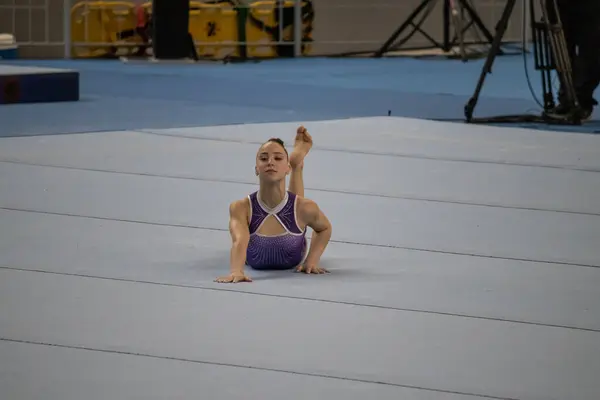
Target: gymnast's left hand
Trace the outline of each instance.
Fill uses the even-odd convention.
[[[303,272],[309,274],[323,274],[328,273],[330,272],[326,269],[318,266],[318,265],[305,264],[298,267],[297,266],[296,272]]]

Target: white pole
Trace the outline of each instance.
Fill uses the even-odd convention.
[[[71,59],[71,23],[70,0],[63,0],[63,32],[64,54],[64,59]]]
[[[295,57],[302,57],[302,0],[295,0],[294,9],[294,51]]]

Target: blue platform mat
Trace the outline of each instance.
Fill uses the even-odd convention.
[[[484,60],[467,62],[444,60],[419,60],[400,58],[385,59],[316,59],[282,60],[235,64],[209,63],[190,65],[158,65],[150,63],[123,63],[119,61],[16,61],[12,65],[36,65],[78,69],[81,74],[81,102],[74,104],[23,105],[0,109],[0,117],[4,122],[3,136],[49,134],[148,128],[162,128],[256,122],[277,122],[379,116],[387,115],[464,122],[464,106],[472,95]],[[532,59],[519,56],[505,56],[497,59],[492,76],[488,75],[476,112],[475,117],[528,113],[539,114],[541,110],[532,97],[525,74],[526,65],[533,89],[539,88],[539,73],[533,70]],[[523,126],[531,128],[593,133],[600,131],[597,111],[594,120],[581,126],[550,126],[543,124],[504,124],[504,126]],[[35,112],[36,119],[29,118]]]
[[[0,104],[43,103],[75,101],[79,100],[79,74],[76,70],[70,69],[63,69],[0,64]]]

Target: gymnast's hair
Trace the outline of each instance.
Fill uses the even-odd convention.
[[[273,137],[266,141],[263,145],[269,143],[269,142],[273,142],[279,144],[284,150],[287,156],[288,154],[288,152],[286,148],[283,140],[279,138]]]

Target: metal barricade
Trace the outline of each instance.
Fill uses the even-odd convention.
[[[65,0],[0,0],[0,33],[14,35],[19,51],[19,57],[47,57],[52,58],[64,56],[65,44],[65,33],[63,27],[64,17],[63,13]]]
[[[137,23],[136,3],[127,1],[77,1],[69,8],[71,53],[74,58],[101,58],[128,54],[143,42],[136,33]]]
[[[216,2],[207,1],[190,1],[189,30],[200,58],[222,59],[230,57],[235,58],[265,58],[301,55],[309,52],[312,32],[313,0],[290,0],[284,1],[264,0],[242,3],[222,1]],[[151,56],[152,2],[131,0],[117,1],[96,1],[78,0],[70,8],[70,32],[71,54],[77,58],[96,58],[138,55],[139,56]],[[300,36],[304,40],[295,40]]]

